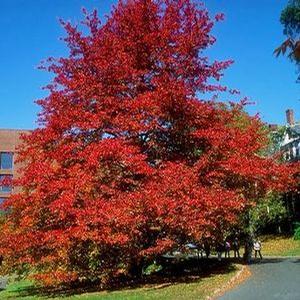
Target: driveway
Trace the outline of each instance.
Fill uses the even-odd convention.
[[[300,258],[267,258],[259,262],[251,264],[250,268],[252,275],[248,280],[237,287],[229,291],[219,298],[219,300],[267,300],[271,299],[290,300],[300,300]]]

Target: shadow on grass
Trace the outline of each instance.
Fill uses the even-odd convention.
[[[231,259],[223,260],[220,262],[214,258],[208,259],[204,258],[199,261],[195,259],[190,259],[184,264],[178,264],[169,268],[165,268],[164,272],[161,272],[154,275],[145,276],[138,280],[131,280],[124,278],[111,286],[104,288],[106,292],[110,292],[134,289],[140,288],[144,288],[147,290],[153,290],[162,289],[174,284],[186,283],[187,284],[200,281],[205,278],[212,277],[217,275],[230,273],[236,270],[236,267],[232,264],[233,260]],[[27,287],[19,288],[17,292],[15,291],[12,292],[11,299],[14,299],[31,296],[50,298],[55,297],[64,297],[86,293],[98,292],[105,291],[101,289],[99,284],[93,284],[95,285],[90,285],[74,287],[47,288],[31,286]]]

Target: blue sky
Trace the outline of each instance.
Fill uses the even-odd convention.
[[[211,13],[224,12],[227,20],[218,24],[214,30],[214,34],[217,38],[217,44],[207,52],[214,59],[226,59],[231,58],[236,62],[226,73],[222,82],[230,87],[239,89],[243,94],[250,97],[257,103],[248,109],[251,114],[259,112],[265,122],[284,124],[285,120],[285,110],[292,107],[296,112],[296,118],[300,120],[300,84],[296,84],[296,67],[285,58],[276,59],[272,54],[275,47],[283,40],[282,29],[279,19],[281,10],[286,4],[287,0],[256,0],[252,1],[240,0],[206,0],[206,5]],[[81,7],[91,9],[96,7],[101,15],[107,14],[116,0],[0,0],[0,101],[1,105],[0,116],[0,128],[26,128],[30,129],[36,127],[36,115],[39,109],[33,102],[46,94],[40,89],[50,81],[51,75],[37,69],[39,62],[50,56],[63,56],[67,54],[67,50],[60,40],[64,33],[58,22],[59,17],[76,22],[81,20]]]

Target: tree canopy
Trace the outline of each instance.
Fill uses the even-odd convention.
[[[265,158],[261,154],[268,144],[267,133],[258,116],[250,116],[244,112],[245,100],[238,104],[216,101],[214,95],[229,90],[218,82],[232,61],[210,61],[203,51],[216,42],[211,32],[215,22],[224,17],[218,14],[213,20],[205,8],[188,0],[120,0],[105,23],[101,24],[97,12],[85,13],[84,30],[67,22],[62,23],[67,33],[65,40],[70,52],[68,57],[50,58],[42,67],[54,74],[54,80],[47,87],[50,95],[38,101],[41,108],[39,119],[40,127],[24,138],[24,143],[20,149],[19,160],[24,163],[21,178],[15,183],[24,187],[21,192],[12,196],[5,204],[7,217],[0,234],[0,251],[8,268],[24,270],[29,267],[44,284],[70,283],[76,281],[95,281],[108,282],[123,274],[131,275],[141,266],[166,251],[190,241],[213,240],[222,239],[223,232],[238,221],[240,214],[271,190],[283,190],[291,179],[290,169],[271,157]],[[210,101],[207,94],[212,92]],[[204,93],[207,100],[201,98]]]
[[[283,33],[288,38],[273,52],[278,56],[281,54],[285,55],[286,53],[291,60],[295,62],[298,67],[300,62],[300,41],[299,37],[300,29],[300,0],[290,0],[287,5],[284,9],[281,14],[280,21],[284,27]]]
[[[290,0],[287,5],[284,9],[281,14],[280,20],[282,24],[284,27],[284,34],[290,37],[295,38],[299,38],[300,28],[300,1],[298,0]]]

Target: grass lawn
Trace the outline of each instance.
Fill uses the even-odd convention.
[[[36,291],[30,282],[26,281],[12,282],[5,291],[0,292],[0,300],[24,299],[28,300],[59,299],[71,300],[82,299],[87,299],[92,300],[96,299],[111,300],[132,300],[155,299],[172,300],[187,299],[191,300],[196,299],[205,299],[214,293],[214,291],[225,286],[228,281],[232,278],[241,267],[238,265],[229,265],[222,269],[200,278],[195,276],[188,276],[184,278],[184,282],[169,282],[169,283],[145,285],[143,287],[135,288],[127,288],[115,291],[107,291],[68,295],[59,296],[59,295],[52,296],[48,294],[44,296]]]
[[[265,256],[300,256],[300,241],[296,241],[291,237],[281,236],[269,235],[267,236],[263,236],[261,237],[262,245],[262,255]]]

